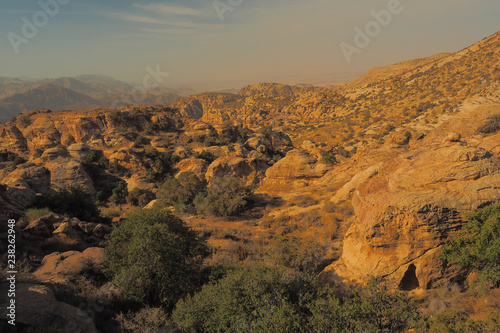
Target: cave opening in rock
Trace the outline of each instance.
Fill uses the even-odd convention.
[[[399,289],[406,291],[410,291],[415,289],[419,287],[419,281],[416,275],[416,267],[414,264],[410,264],[401,281],[399,285]]]

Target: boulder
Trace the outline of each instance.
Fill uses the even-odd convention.
[[[51,289],[44,285],[21,283],[17,283],[16,288],[16,323],[20,323],[44,330],[48,328],[59,329],[64,332],[87,333],[96,333],[98,332],[91,317],[82,310],[57,300]],[[0,304],[2,318],[7,318],[7,308],[9,299],[6,297],[1,297]],[[7,295],[8,286],[7,282],[0,285],[0,291],[3,295]]]
[[[317,159],[306,151],[302,149],[295,149],[288,152],[285,157],[277,162],[266,171],[266,176],[258,192],[275,193],[280,193],[293,189],[307,186],[309,182],[320,179],[330,169],[325,163],[318,163]]]
[[[175,165],[175,168],[179,170],[178,175],[177,173],[176,178],[180,173],[190,171],[188,172],[193,172],[198,178],[202,180],[205,179],[205,174],[207,170],[208,165],[207,167],[208,162],[202,159],[193,158],[189,158],[181,161]]]
[[[76,251],[58,252],[54,252],[45,256],[42,261],[41,265],[33,274],[38,281],[45,283],[67,283],[78,278],[82,274],[90,270],[99,270],[103,268],[102,264],[104,257],[104,249],[97,247],[91,247],[82,252]]]
[[[234,157],[220,157],[211,164],[210,165],[206,173],[206,179],[209,183],[213,177],[224,177],[229,176],[240,179],[246,186],[251,186],[258,185],[264,177],[266,169],[269,167],[265,161],[258,159],[249,159]]]

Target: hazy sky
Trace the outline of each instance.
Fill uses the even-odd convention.
[[[161,70],[170,73],[163,83],[172,87],[197,84],[218,87],[238,87],[245,84],[263,81],[283,82],[292,80],[305,81],[338,73],[362,72],[374,67],[448,51],[458,51],[500,30],[500,0],[401,0],[399,7],[396,0],[175,0],[167,1],[93,0],[0,0],[0,76],[54,77],[87,74],[103,74],[131,82],[140,82],[147,73],[145,68],[159,65]],[[358,44],[357,52],[351,54],[351,63],[347,62],[339,44],[343,42],[354,47],[355,27],[365,30],[367,23],[373,36],[368,46]],[[389,23],[385,27],[375,24],[371,11],[379,12],[389,7],[393,9]],[[53,3],[45,9],[49,14],[44,13],[40,3]],[[33,22],[37,31],[28,28]],[[52,5],[58,1],[58,10]]]

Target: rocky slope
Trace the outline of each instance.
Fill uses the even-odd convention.
[[[413,289],[418,286],[427,289],[448,273],[439,258],[440,247],[453,231],[457,230],[465,220],[463,214],[500,200],[500,134],[498,130],[493,133],[482,133],[480,128],[500,118],[500,105],[471,106],[451,118],[431,132],[424,138],[406,149],[401,149],[394,158],[382,160],[353,177],[331,200],[338,200],[339,193],[350,192],[355,213],[355,218],[345,237],[342,258],[325,270],[324,277],[330,272],[349,280],[365,281],[370,276],[381,276],[391,278],[397,285]],[[416,278],[409,287],[409,269]],[[367,158],[361,153],[357,158],[362,160]]]

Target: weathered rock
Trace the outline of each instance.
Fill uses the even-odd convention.
[[[40,266],[33,274],[40,282],[47,283],[65,283],[76,279],[83,273],[90,270],[98,270],[102,269],[102,262],[104,258],[104,248],[91,247],[82,252],[76,251],[58,252],[54,252],[44,257]]]
[[[355,189],[361,184],[377,174],[382,164],[377,164],[367,169],[356,175],[338,191],[335,194],[330,200],[334,203],[339,203],[351,199],[351,196]]]
[[[76,143],[71,145],[70,145],[67,149],[70,155],[75,159],[80,160],[84,158],[89,154],[90,154],[92,150],[90,146],[86,144],[80,143]]]
[[[294,188],[299,188],[307,185],[309,181],[316,180],[322,177],[329,170],[328,166],[322,163],[318,163],[317,159],[306,151],[300,149],[296,149],[288,152],[285,157],[277,162],[266,171],[266,176],[261,187],[259,188],[259,192],[276,193],[284,192]]]
[[[65,332],[86,333],[97,333],[94,323],[87,313],[77,308],[57,300],[51,289],[46,286],[33,284],[17,283],[16,288],[16,322],[32,326],[39,329],[45,329],[49,328],[58,329]],[[0,303],[0,312],[3,318],[7,318],[7,309],[9,298],[2,297]],[[3,295],[7,295],[8,283],[1,283],[0,288]]]
[[[384,162],[379,169],[378,174],[368,178],[356,187],[352,201],[356,217],[345,237],[341,259],[325,270],[324,275],[331,271],[343,278],[365,282],[368,276],[382,276],[390,278],[397,285],[412,288],[416,287],[415,280],[421,288],[431,288],[437,280],[450,273],[443,270],[442,262],[439,258],[440,248],[449,235],[460,227],[464,220],[462,213],[471,211],[490,203],[500,201],[500,158],[479,147],[475,137],[463,137],[461,144],[446,139],[449,132],[475,133],[470,127],[478,124],[477,118],[486,116],[477,111],[470,113],[463,113],[445,123],[427,136],[419,147],[410,152],[412,159],[400,158]],[[414,280],[412,286],[408,287],[410,280]],[[374,173],[366,171],[366,176]]]
[[[258,185],[264,176],[266,170],[269,166],[263,160],[257,159],[249,159],[234,157],[221,157],[214,161],[208,168],[206,175],[207,180],[209,183],[213,177],[222,177],[231,176],[239,179],[244,182],[246,186]]]
[[[188,172],[186,171],[193,172],[200,179],[205,179],[205,174],[207,170],[208,165],[207,161],[206,161],[202,159],[193,158],[189,158],[181,161],[177,164],[176,163],[175,168],[179,170],[177,177],[180,173],[184,172]]]

